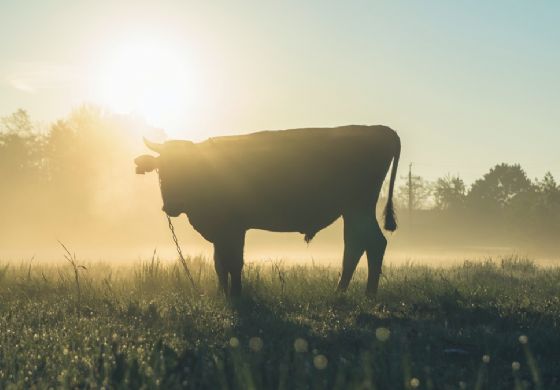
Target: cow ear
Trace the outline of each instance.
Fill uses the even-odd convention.
[[[147,172],[151,172],[156,169],[158,168],[158,159],[150,155],[143,155],[138,157],[134,160],[134,161],[136,165],[136,173],[139,174],[144,174]]]

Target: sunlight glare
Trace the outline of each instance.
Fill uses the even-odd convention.
[[[143,42],[141,43],[124,45],[118,49],[102,69],[99,82],[101,99],[104,105],[119,113],[139,115],[147,120],[151,125],[163,127],[175,126],[184,117],[187,110],[192,109],[195,96],[195,81],[192,70],[187,66],[187,62],[178,50],[153,42]]]

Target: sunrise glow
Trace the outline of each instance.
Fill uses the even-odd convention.
[[[151,125],[163,127],[184,116],[185,112],[189,110],[199,91],[195,90],[195,75],[189,66],[188,59],[177,49],[156,41],[140,41],[126,43],[116,48],[112,53],[108,55],[99,73],[98,92],[102,103],[112,110],[124,114],[133,114],[145,118]]]

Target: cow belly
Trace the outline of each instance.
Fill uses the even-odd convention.
[[[258,229],[277,232],[298,232],[306,235],[312,237],[319,231],[331,224],[342,215],[338,208],[333,207],[329,209],[305,208],[291,207],[293,208],[284,208],[270,209],[260,213],[252,213],[246,216],[246,227],[249,229]]]
[[[197,212],[187,213],[190,222],[194,229],[200,233],[205,239],[211,242],[232,230],[242,229],[243,230],[256,229],[274,232],[298,232],[304,234],[308,241],[318,232],[331,224],[341,216],[341,212],[334,209],[330,210],[276,209],[266,209],[260,208],[257,213],[253,208],[252,212],[244,213],[239,213],[240,210],[228,209],[229,213],[224,211],[220,212],[216,209],[209,208],[202,212]]]

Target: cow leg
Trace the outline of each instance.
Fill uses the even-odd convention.
[[[242,285],[241,279],[243,263],[243,258],[241,257],[239,262],[230,270],[231,280],[231,286],[230,295],[233,297],[238,297],[241,295]]]
[[[227,296],[229,292],[229,278],[225,263],[226,261],[226,255],[221,249],[220,245],[214,244],[214,262],[215,268],[218,278],[219,285],[218,288]]]
[[[387,244],[387,240],[383,234],[374,216],[373,215],[372,220],[369,224],[370,230],[368,233],[368,239],[366,249],[368,265],[368,277],[366,289],[366,295],[373,297],[376,295],[379,283],[379,281],[382,269],[382,264]]]
[[[352,212],[343,214],[344,226],[344,248],[342,274],[338,284],[337,290],[342,292],[347,290],[348,286],[359,261],[365,250],[365,241],[366,227],[364,224],[364,219],[361,213]]]
[[[245,230],[239,231],[231,231],[226,233],[219,239],[214,242],[214,253],[216,269],[221,287],[225,290],[226,295],[237,296],[241,295],[241,277],[243,265],[243,255]],[[228,289],[228,279],[231,278],[231,284]]]

